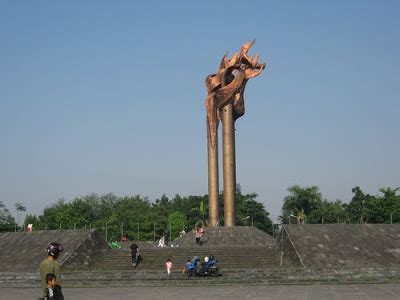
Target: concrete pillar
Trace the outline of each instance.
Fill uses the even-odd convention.
[[[222,121],[223,141],[223,169],[224,191],[224,226],[235,226],[235,205],[236,183],[235,149],[234,126],[233,109],[233,105],[231,99],[229,103],[220,109],[220,113]]]
[[[215,145],[212,145],[210,137],[210,133],[209,128],[207,128],[208,144],[208,184],[209,206],[209,226],[216,226],[219,220],[219,209],[218,205],[219,187],[219,181],[218,158],[218,133],[215,140]]]

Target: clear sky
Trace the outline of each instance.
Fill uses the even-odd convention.
[[[223,53],[237,51],[243,42],[257,38],[251,54],[258,52],[270,66],[262,75],[248,82],[245,95],[246,115],[236,122],[237,180],[244,193],[256,192],[274,219],[279,215],[286,189],[293,184],[305,186],[317,185],[326,199],[350,201],[352,187],[359,185],[366,193],[377,194],[379,187],[400,187],[400,1],[392,1],[66,1],[0,1],[0,199],[14,213],[14,202],[23,202],[30,213],[40,214],[42,209],[62,197],[68,200],[91,193],[140,194],[154,200],[162,195],[202,195],[207,193],[207,155],[204,101],[206,95],[205,76],[216,71]]]

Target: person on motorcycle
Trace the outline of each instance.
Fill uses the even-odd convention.
[[[203,271],[206,267],[208,263],[209,259],[209,258],[210,257],[206,256],[205,255],[204,260],[201,264],[201,271]]]
[[[218,263],[214,256],[213,255],[209,255],[211,256],[209,257],[206,256],[202,265],[201,269],[199,273],[200,276],[215,276],[217,273],[218,275],[218,269],[216,265]]]

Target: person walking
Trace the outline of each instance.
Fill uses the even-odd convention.
[[[161,247],[161,248],[165,247],[165,239],[164,235],[162,235],[159,240],[158,246],[156,247]]]
[[[136,267],[138,263],[138,258],[140,254],[138,245],[134,243],[130,245],[132,261],[132,266],[136,268]]]
[[[170,258],[165,262],[165,267],[167,271],[168,276],[170,276],[171,270],[173,268],[173,264]]]

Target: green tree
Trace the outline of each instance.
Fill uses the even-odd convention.
[[[171,227],[171,232],[172,240],[173,240],[178,237],[180,232],[185,229],[186,229],[187,221],[186,217],[182,212],[176,211],[171,214],[170,215],[168,219],[169,222]]]
[[[26,211],[26,206],[24,206],[21,202],[17,202],[16,201],[15,206],[17,213],[17,224],[20,225],[20,215],[21,213]]]
[[[337,200],[333,202],[327,200],[323,200],[320,207],[309,213],[307,219],[307,223],[326,223],[324,224],[333,223],[340,223],[348,221],[348,217],[344,209],[341,201]]]
[[[127,234],[130,238],[141,239],[151,239],[153,236],[153,221],[151,211],[151,205],[148,199],[138,195],[131,197],[124,197],[119,199],[115,204],[111,216],[108,220],[109,227],[117,230],[116,237],[120,237],[122,233]]]
[[[208,216],[208,195],[200,196],[195,196],[191,195],[186,197],[182,197],[177,194],[171,201],[170,212],[171,213],[178,211],[184,214],[187,220],[187,228],[194,228],[202,223],[206,223]]]
[[[352,189],[353,194],[354,194],[349,204],[344,206],[349,219],[349,222],[354,223],[364,223],[368,222],[368,210],[374,209],[372,208],[376,206],[376,201],[375,197],[364,193],[358,185]]]
[[[285,224],[290,223],[291,216],[297,216],[301,210],[305,215],[308,223],[308,217],[310,213],[316,210],[321,209],[322,203],[322,195],[319,191],[319,188],[316,186],[306,187],[302,187],[295,185],[288,188],[289,195],[285,196],[282,210],[282,214],[279,218],[281,222]]]
[[[379,190],[382,195],[379,195],[372,197],[367,198],[365,205],[365,222],[372,223],[389,223],[393,222],[395,223],[400,221],[400,196],[396,194],[400,189],[398,188],[393,189],[391,188],[382,188]]]
[[[399,223],[400,221],[400,195],[397,193],[400,191],[400,187],[396,188],[393,189],[389,187],[387,188],[381,188],[380,191],[383,195],[381,198],[382,205],[385,209],[385,223]]]
[[[269,219],[269,214],[266,210],[263,204],[255,200],[258,196],[256,193],[242,194],[240,185],[238,185],[236,191],[236,200],[235,198],[237,221],[237,225],[241,226],[242,225],[252,225],[257,228],[271,234],[272,232],[272,222],[270,218]]]
[[[68,207],[64,199],[60,199],[55,203],[47,207],[43,210],[43,215],[39,215],[39,220],[42,225],[45,229],[54,229],[65,228],[65,224],[62,223],[61,215],[62,215],[64,210]]]
[[[36,230],[44,229],[46,228],[42,228],[42,224],[40,222],[39,218],[35,215],[31,214],[27,214],[24,221],[24,224],[33,224],[33,229]]]
[[[118,240],[122,235],[127,235],[132,239],[151,240],[168,230],[171,221],[173,239],[184,228],[189,231],[201,222],[205,222],[208,217],[208,195],[199,196],[191,195],[183,198],[178,194],[171,200],[165,195],[151,203],[147,198],[138,195],[129,197],[118,197],[112,194],[101,195],[91,194],[83,197],[76,198],[67,203],[63,198],[43,210],[43,214],[38,216],[28,215],[24,221],[34,224],[34,229],[67,229],[87,227],[97,228],[109,240]],[[263,230],[270,232],[272,223],[267,212],[262,204],[256,201],[257,194],[242,195],[239,187],[236,199],[237,210],[241,217],[251,216],[254,221],[254,225]],[[219,205],[223,204],[223,194],[220,194]],[[223,209],[221,209],[221,220],[223,225]],[[243,222],[239,221],[239,225],[248,225]]]
[[[0,201],[0,232],[13,231],[14,231],[15,227],[15,220],[13,216],[11,215],[9,211],[3,203],[4,202]]]

